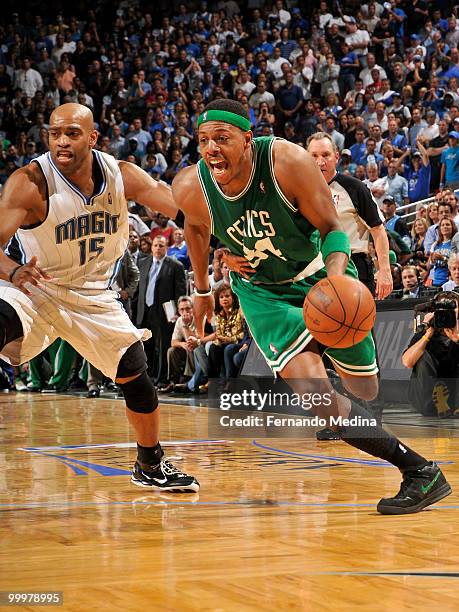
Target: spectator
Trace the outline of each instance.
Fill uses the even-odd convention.
[[[426,219],[428,227],[432,226],[430,225],[435,225],[438,221],[438,203],[439,202],[435,201],[429,204],[427,208],[427,214]]]
[[[387,184],[385,178],[379,178],[378,173],[378,165],[374,162],[369,162],[366,167],[367,176],[368,178],[363,181],[365,185],[369,188],[379,207],[382,208],[384,199],[387,193]],[[356,171],[357,174],[358,167]]]
[[[452,239],[457,232],[456,224],[449,218],[443,218],[440,222],[438,228],[438,237],[432,246],[430,256],[430,263],[433,269],[433,286],[437,287],[441,286],[448,281],[448,261],[452,251]]]
[[[16,88],[20,88],[25,96],[34,97],[37,91],[43,90],[43,80],[41,74],[36,70],[31,67],[31,61],[29,57],[25,57],[22,61],[22,67],[15,72],[13,86]]]
[[[420,297],[420,293],[422,288],[420,281],[419,274],[416,266],[412,265],[408,265],[403,267],[401,272],[402,290],[402,299],[415,298]]]
[[[442,285],[442,291],[455,291],[459,294],[459,259],[458,242],[454,240],[454,238],[458,239],[459,235],[457,232],[453,239],[452,244],[453,248],[448,261],[448,268],[450,280]]]
[[[412,124],[409,130],[409,143],[412,149],[416,149],[417,141],[418,134],[426,127],[427,127],[427,123],[423,120],[421,112],[419,108],[414,108],[412,112]]]
[[[301,88],[293,84],[293,73],[290,69],[285,76],[286,84],[280,87],[276,94],[278,118],[280,127],[284,125],[287,120],[295,124],[298,120],[298,113],[303,104],[303,94]]]
[[[371,163],[375,163],[379,167],[383,160],[384,159],[382,155],[376,151],[376,140],[372,137],[368,137],[366,142],[366,146],[365,155],[360,158],[360,163],[366,165]]]
[[[261,102],[259,106],[258,114],[256,119],[255,130],[255,135],[263,135],[263,129],[268,128],[271,133],[275,123],[275,114],[271,113],[267,102]]]
[[[269,111],[273,108],[275,104],[275,98],[273,94],[267,90],[267,82],[264,76],[260,75],[256,89],[249,97],[249,105],[256,110],[259,110],[260,105],[263,101],[267,104]]]
[[[342,149],[340,160],[337,166],[337,171],[340,173],[349,175],[354,176],[357,166],[352,160],[351,155],[351,151],[348,149]]]
[[[126,139],[122,135],[120,126],[115,124],[112,129],[112,136],[109,143],[109,153],[117,159],[121,159],[122,155],[126,148]]]
[[[159,389],[167,387],[167,351],[171,344],[171,340],[176,317],[166,313],[166,304],[173,308],[179,297],[186,293],[186,283],[185,272],[182,264],[167,256],[167,242],[164,236],[159,235],[154,238],[152,245],[152,254],[137,260],[140,274],[137,302],[137,325],[154,331],[153,337],[145,343],[145,350],[147,354],[149,374]]]
[[[346,33],[345,42],[349,45],[349,50],[355,52],[359,59],[362,65],[367,65],[367,60],[368,48],[370,41],[370,37],[368,31],[359,28],[354,17],[349,17],[346,22]]]
[[[387,229],[397,232],[405,241],[410,246],[410,240],[409,231],[405,221],[400,216],[396,214],[397,203],[393,195],[387,194],[383,200],[383,213],[386,220],[385,225]]]
[[[320,63],[315,76],[316,79],[321,85],[320,93],[322,97],[332,92],[339,94],[339,85],[338,80],[340,72],[340,67],[335,61],[333,54],[329,53],[324,60]]]
[[[393,198],[398,207],[409,204],[408,191],[408,182],[404,177],[399,175],[397,171],[398,166],[395,160],[388,163],[388,173],[386,178],[387,188],[387,194]]]
[[[450,131],[448,141],[449,146],[441,154],[440,188],[446,186],[454,189],[459,187],[459,149],[458,144],[459,136],[459,132],[455,131]]]
[[[430,180],[430,163],[427,151],[422,143],[418,140],[418,145],[419,151],[415,151],[411,158],[411,166],[405,172],[405,177],[408,182],[408,197],[410,202],[416,202],[427,198],[429,194]]]
[[[339,88],[341,96],[345,96],[348,91],[354,90],[356,75],[356,73],[360,66],[357,54],[349,49],[349,44],[345,41],[341,41],[341,56],[339,57],[338,64],[340,68],[339,79]]]
[[[171,157],[171,161],[166,170],[164,174],[164,180],[171,183],[174,178],[179,171],[183,168],[188,166],[188,162],[186,160],[183,156],[180,150],[176,149],[172,151]]]
[[[142,256],[142,253],[139,248],[139,244],[140,242],[138,233],[133,229],[129,229],[129,236],[128,249],[132,260],[135,265],[137,265],[138,258]],[[152,251],[150,247],[149,252]]]
[[[365,139],[365,130],[361,128],[357,128],[355,131],[355,143],[350,148],[351,153],[352,161],[358,165],[363,163],[366,156],[366,145],[364,141]]]
[[[449,136],[448,131],[448,125],[445,119],[441,119],[438,123],[439,132],[438,136],[434,138],[428,143],[423,143],[427,148],[427,153],[429,157],[431,165],[431,177],[430,190],[433,191],[438,189],[440,183],[441,167],[441,154],[447,149]]]
[[[193,313],[193,307],[191,298],[186,296],[180,296],[177,301],[177,307],[179,316],[175,323],[170,346],[167,351],[167,362],[168,366],[167,383],[162,389],[163,394],[174,390],[174,386],[178,387],[181,378],[191,378],[195,372],[195,368],[194,351],[201,343],[197,336]],[[189,388],[189,392],[194,391],[194,384],[193,387]],[[188,390],[185,384],[182,391]],[[199,384],[195,385],[198,389]]]
[[[410,248],[413,254],[412,259],[413,264],[426,266],[429,257],[426,255],[424,247],[424,242],[428,227],[425,219],[419,218],[413,222],[411,233],[411,241]]]
[[[132,311],[131,302],[137,289],[139,280],[139,270],[128,249],[125,253],[121,260],[119,270],[111,287],[112,290],[119,292],[119,297],[122,305],[132,320]]]
[[[365,89],[374,81],[371,75],[371,71],[376,68],[379,72],[380,79],[387,79],[387,74],[383,67],[377,64],[375,56],[373,53],[367,53],[367,63],[366,67],[361,70],[358,77],[362,80],[363,88]]]
[[[209,378],[219,378],[222,372],[225,380],[231,377],[234,371],[233,358],[240,348],[239,343],[244,336],[243,319],[239,306],[238,298],[233,292],[229,284],[223,283],[216,289],[215,294],[216,336],[209,350]]]
[[[394,155],[397,157],[401,157],[406,150],[408,145],[407,140],[403,132],[399,130],[399,126],[397,121],[395,117],[388,120],[388,133],[386,137],[386,141],[392,145],[394,151]]]
[[[191,263],[188,255],[188,251],[186,243],[184,239],[184,231],[180,228],[178,228],[173,231],[173,245],[168,248],[167,255],[170,257],[174,258],[181,263],[184,267],[187,272],[190,267]]]
[[[142,257],[143,256],[151,254],[152,240],[149,236],[145,236],[140,237],[139,242],[139,251],[138,259]]]
[[[435,110],[428,110],[426,114],[427,124],[424,128],[420,130],[417,138],[417,142],[431,141],[439,135],[439,127],[437,123],[437,118]]]
[[[155,218],[154,217],[155,224],[150,233],[150,237],[153,241],[157,236],[161,236],[165,238],[168,246],[171,246],[173,241],[172,237],[174,228],[168,224],[169,219],[165,216],[158,212]]]
[[[438,230],[439,224],[443,218],[447,218],[452,219],[453,213],[452,205],[441,200],[438,205],[438,219],[436,223],[428,228],[424,242],[424,247],[426,254],[430,255],[431,249],[434,242],[438,240]]]

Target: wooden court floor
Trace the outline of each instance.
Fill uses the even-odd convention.
[[[160,494],[130,485],[129,472],[135,457],[133,433],[128,429],[122,400],[80,398],[66,395],[4,394],[0,396],[0,542],[0,592],[64,592],[63,610],[160,610],[171,611],[372,610],[459,610],[459,440],[451,424],[424,421],[410,425],[396,413],[391,420],[394,431],[417,435],[406,443],[441,462],[454,490],[451,496],[427,512],[404,517],[384,517],[377,514],[374,507],[380,497],[397,492],[400,480],[397,470],[339,442],[272,438],[208,439],[207,407],[172,404],[162,406],[162,439],[169,456],[183,469],[197,476],[202,486],[199,494]]]

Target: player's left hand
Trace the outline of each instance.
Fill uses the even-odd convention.
[[[390,271],[378,270],[376,277],[376,298],[380,300],[384,299],[392,292],[393,288],[393,281],[392,276]]]
[[[195,319],[197,337],[201,338],[204,337],[204,326],[205,318],[210,323],[213,317],[215,304],[213,295],[200,296],[199,294],[195,294],[193,306]]]
[[[226,264],[230,270],[240,274],[243,278],[248,279],[250,275],[254,274],[256,271],[250,264],[248,260],[244,257],[233,254],[229,252],[225,251],[222,257],[222,262],[226,263]]]

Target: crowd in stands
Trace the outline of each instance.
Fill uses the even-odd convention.
[[[146,2],[123,0],[113,3],[81,1],[54,12],[38,0],[33,7],[0,16],[0,186],[14,171],[47,151],[47,128],[52,111],[61,103],[78,102],[92,109],[99,133],[97,149],[139,165],[155,179],[171,183],[178,171],[200,159],[196,134],[196,120],[208,102],[221,97],[238,99],[247,109],[255,136],[276,135],[303,146],[314,131],[328,132],[341,154],[338,171],[355,176],[367,185],[383,212],[391,247],[394,297],[419,295],[423,287],[455,286],[459,281],[458,239],[459,216],[455,191],[459,186],[459,31],[457,7],[447,0],[392,0],[385,2],[264,0],[166,1]],[[130,245],[115,285],[127,310],[138,325],[161,325],[161,339],[148,348],[151,375],[161,389],[184,383],[189,392],[199,390],[209,375],[234,376],[249,341],[235,298],[228,287],[228,271],[217,248],[210,264],[217,293],[215,326],[198,347],[188,306],[192,274],[180,216],[175,220],[147,211],[130,201]],[[163,259],[175,262],[163,270],[174,276],[160,300],[174,303],[174,312],[156,307],[155,294],[160,290]],[[67,386],[50,372],[29,379],[30,388]],[[399,209],[435,195],[433,203],[418,207],[415,221],[408,227]],[[58,356],[64,350],[60,344],[53,349]],[[48,364],[60,361],[52,356]]]

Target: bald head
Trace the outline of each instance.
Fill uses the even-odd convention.
[[[54,162],[62,173],[70,178],[76,173],[80,174],[83,167],[89,174],[92,166],[92,148],[96,145],[98,134],[94,126],[94,121],[92,113],[86,106],[74,103],[67,103],[56,108],[51,115],[48,132],[50,153]]]
[[[83,105],[75,103],[66,103],[56,108],[52,113],[50,117],[50,124],[52,125],[56,123],[77,123],[84,129],[90,131],[94,130],[94,122],[93,115],[90,109]]]

